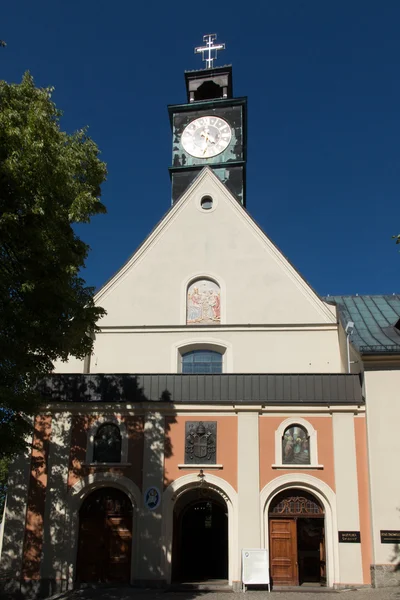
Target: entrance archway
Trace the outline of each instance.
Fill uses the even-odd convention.
[[[226,503],[218,493],[206,488],[190,489],[175,502],[173,518],[172,580],[176,582],[201,582],[213,580],[228,580],[228,511]]]
[[[132,524],[133,510],[131,501],[125,493],[118,489],[104,487],[94,491],[86,497],[81,506],[79,513],[79,528],[78,551],[76,569],[76,579],[80,582],[107,582],[130,583],[130,576],[132,537]]]
[[[325,517],[323,507],[314,495],[301,489],[292,488],[279,493],[272,499],[269,508],[269,530],[270,568],[272,584],[276,586],[319,585],[326,585],[325,530]]]

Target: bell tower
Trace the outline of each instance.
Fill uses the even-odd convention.
[[[206,65],[204,69],[185,72],[187,103],[168,107],[172,131],[172,165],[169,169],[172,186],[172,204],[177,201],[204,166],[209,166],[242,205],[246,207],[246,185],[247,97],[233,98],[232,66],[213,67],[217,51],[225,48],[225,44],[215,44],[216,34],[209,34],[203,37],[205,44],[195,49],[195,53],[201,53]]]

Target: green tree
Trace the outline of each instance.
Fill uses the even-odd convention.
[[[0,83],[0,458],[12,455],[24,446],[24,437],[30,428],[31,417],[37,409],[39,399],[35,389],[36,381],[51,372],[55,359],[66,360],[69,355],[82,358],[91,351],[93,342],[88,332],[96,330],[96,322],[105,312],[93,303],[93,288],[88,287],[80,275],[90,248],[77,235],[73,228],[74,223],[87,223],[93,215],[106,212],[100,200],[100,187],[106,176],[106,165],[98,159],[99,151],[84,129],[69,135],[60,129],[60,112],[51,99],[52,89],[37,89],[30,74],[26,72],[20,84]]]

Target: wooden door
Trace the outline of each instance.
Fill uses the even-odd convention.
[[[80,527],[77,566],[77,579],[81,582],[100,582],[104,581],[104,576],[107,571],[108,564],[107,555],[107,540],[106,531],[104,525],[104,519],[97,517],[81,520]]]
[[[109,542],[108,567],[107,569],[109,582],[128,582],[130,578],[131,548],[132,541],[131,524],[128,520],[120,517],[108,517],[107,522],[108,536]]]
[[[132,535],[132,505],[128,497],[122,492],[116,489],[102,488],[89,495],[85,500],[80,510],[80,523],[77,564],[77,581],[82,582],[107,582],[130,583],[130,578]]]
[[[271,581],[274,586],[298,585],[297,545],[296,524],[296,519],[269,519],[270,543],[270,569]]]

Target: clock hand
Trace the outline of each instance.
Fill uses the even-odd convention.
[[[201,135],[204,139],[205,145],[203,152],[203,156],[205,154],[208,148],[209,134],[207,129],[201,133]]]

